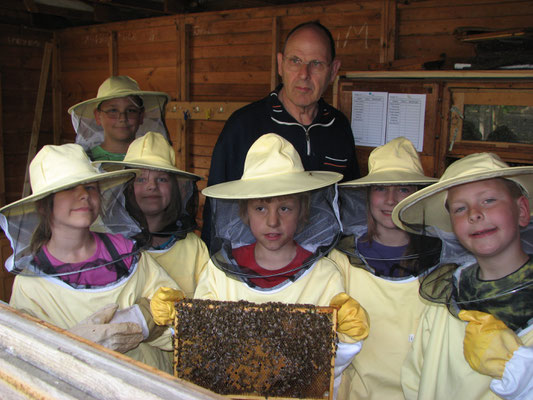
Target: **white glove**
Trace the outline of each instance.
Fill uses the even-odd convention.
[[[118,308],[118,304],[111,304],[104,307],[68,330],[69,332],[99,344],[109,349],[124,353],[138,346],[143,339],[142,327],[136,323],[130,322],[110,323]]]
[[[136,304],[130,307],[116,311],[112,318],[109,322],[110,324],[126,322],[132,322],[137,324],[142,327],[143,340],[147,339],[149,335],[149,331],[147,323],[140,309],[139,305]]]

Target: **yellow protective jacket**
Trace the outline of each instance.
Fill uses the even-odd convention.
[[[370,332],[360,352],[344,372],[339,392],[338,399],[371,399],[404,400],[400,378],[401,367],[413,341],[424,305],[418,294],[419,280],[415,277],[393,280],[377,277],[363,268],[363,261],[356,257],[349,258],[338,250],[334,250],[327,256],[336,262],[342,274],[347,293],[359,302],[368,312],[370,323]]]
[[[209,260],[209,252],[204,242],[193,232],[189,232],[184,239],[176,241],[173,246],[168,249],[162,250],[148,250],[149,253],[178,284],[187,297],[192,297],[198,283],[200,275]]]
[[[311,304],[319,306],[329,306],[331,300],[335,295],[344,291],[341,276],[335,264],[327,258],[321,258],[294,282],[289,280],[282,287],[264,290],[252,288],[242,281],[229,277],[210,260],[204,272],[201,276],[198,286],[194,295],[195,298],[228,301],[234,301],[245,300],[256,303],[275,302],[280,302],[292,304]]]
[[[463,354],[463,343],[467,323],[453,316],[444,305],[431,304],[425,308],[413,347],[402,368],[402,384],[406,399],[433,400],[447,400],[451,399],[470,400],[477,400],[502,399],[491,391],[490,385],[495,383],[499,384],[503,382],[481,374],[473,370],[466,361]],[[531,325],[523,334],[519,335],[525,346],[533,346],[533,329]],[[533,392],[529,392],[519,399],[533,399]],[[512,360],[507,362],[504,377],[507,372],[507,367]],[[529,362],[528,369],[532,369],[533,363]],[[527,347],[521,349],[528,351]]]
[[[76,289],[53,277],[40,277],[19,275],[15,278],[10,302],[11,306],[61,328],[66,329],[71,328],[106,305],[111,304],[118,304],[120,310],[134,305],[142,298],[150,299],[156,290],[162,286],[170,287],[179,289],[179,287],[165,271],[155,262],[151,256],[143,252],[140,256],[138,263],[132,266],[132,273],[127,278],[105,288],[85,289]],[[163,334],[150,342],[143,342],[136,348],[129,351],[125,354],[135,359],[172,374],[172,342],[169,328]]]

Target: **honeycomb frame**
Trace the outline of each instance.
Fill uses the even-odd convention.
[[[236,302],[190,299],[184,299],[176,304],[176,316],[174,326],[174,375],[223,395],[236,399],[260,399],[295,398],[319,400],[332,399],[336,342],[336,309],[305,304],[266,303],[259,304],[242,301]]]

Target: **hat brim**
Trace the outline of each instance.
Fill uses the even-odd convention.
[[[509,167],[491,171],[481,172],[453,178],[438,182],[414,193],[397,204],[393,211],[392,218],[394,223],[399,227],[409,232],[420,233],[420,229],[424,226],[433,226],[447,232],[453,232],[449,214],[445,206],[447,195],[447,190],[453,187],[468,183],[495,178],[502,178],[509,179],[521,185],[528,195],[530,206],[530,215],[533,215],[533,204],[532,200],[533,188],[533,167]]]
[[[94,109],[102,102],[111,99],[132,96],[139,96],[143,98],[143,105],[145,110],[150,110],[160,106],[162,100],[165,105],[170,99],[169,95],[163,92],[143,91],[131,91],[121,94],[116,94],[89,99],[72,106],[68,110],[69,114],[75,113],[77,116],[88,118],[94,118]],[[158,101],[159,98],[161,101]]]
[[[35,202],[46,197],[51,194],[72,188],[82,184],[97,182],[100,184],[100,191],[102,192],[113,187],[126,183],[135,177],[141,171],[131,169],[129,170],[125,170],[102,173],[95,176],[72,181],[63,185],[56,186],[40,192],[32,194],[12,203],[0,208],[0,212],[6,216],[20,214],[35,211]]]
[[[243,179],[221,183],[206,188],[202,190],[202,194],[208,197],[224,199],[247,199],[264,198],[294,194],[313,190],[325,187],[333,184],[341,180],[343,175],[339,173],[327,171],[304,171],[273,176]]]
[[[187,179],[195,180],[199,180],[203,179],[201,176],[181,170],[175,167],[155,165],[156,164],[150,164],[139,161],[132,160],[127,162],[123,161],[99,161],[93,162],[93,165],[101,165],[104,170],[115,170],[115,168],[108,168],[115,166],[118,168],[122,167],[123,168],[128,167],[138,169],[145,169],[163,171],[169,173],[174,174]]]
[[[367,175],[367,176],[350,181],[340,183],[339,186],[350,186],[354,187],[359,186],[384,185],[428,185],[436,182],[438,179],[418,174],[395,170],[391,170],[387,171],[382,171]]]

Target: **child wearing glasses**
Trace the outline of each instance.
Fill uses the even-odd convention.
[[[127,76],[111,76],[101,84],[96,97],[74,105],[68,111],[72,118],[72,122],[76,133],[76,142],[83,147],[93,161],[109,160],[116,161],[123,160],[129,145],[135,138],[144,135],[147,131],[167,132],[164,122],[164,111],[169,98],[166,93],[160,92],[142,91],[135,80]]]

